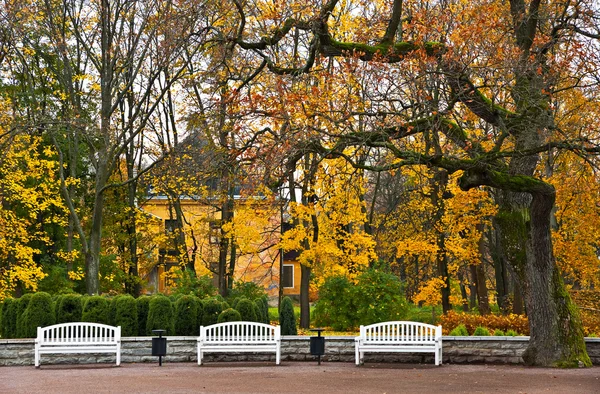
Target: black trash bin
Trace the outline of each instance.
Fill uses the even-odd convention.
[[[155,335],[158,335],[158,338],[152,338],[152,356],[159,356],[159,366],[162,366],[162,356],[166,356],[167,348],[167,338],[163,338],[162,335],[166,333],[166,330],[162,329],[152,330]]]
[[[321,332],[325,330],[322,328],[317,328],[309,330],[318,332],[318,336],[310,336],[310,351],[311,355],[318,356],[318,365],[322,364],[321,363],[321,357],[325,352],[325,337],[321,337]]]

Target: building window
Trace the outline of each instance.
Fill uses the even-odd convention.
[[[290,264],[284,264],[283,267],[283,273],[282,284],[283,288],[294,288],[294,265]]]

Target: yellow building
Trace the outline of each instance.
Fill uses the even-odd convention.
[[[192,261],[197,275],[212,275],[215,280],[218,265],[221,230],[221,218],[220,211],[206,202],[188,198],[180,198],[179,204],[183,218],[183,225],[179,226],[173,202],[165,196],[155,195],[141,203],[140,207],[145,213],[153,216],[160,227],[156,231],[163,234],[157,243],[156,252],[151,264],[146,267],[140,267],[140,276],[148,282],[147,291],[168,293],[170,284],[168,272],[176,268],[181,268],[185,261]],[[237,197],[235,201],[234,218],[227,230],[234,234],[236,249],[236,264],[233,277],[235,281],[252,282],[262,285],[270,296],[276,296],[282,283],[285,295],[298,295],[300,291],[300,268],[294,253],[285,253],[282,267],[280,250],[276,246],[279,240],[281,228],[279,207],[270,206],[257,199],[248,200]],[[183,230],[181,234],[174,233],[179,227]]]

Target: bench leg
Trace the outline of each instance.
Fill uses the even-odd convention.
[[[120,348],[116,353],[116,366],[120,366],[121,360]]]
[[[35,351],[34,360],[34,364],[36,368],[39,368],[40,366],[40,355],[38,350],[36,347]]]
[[[280,363],[281,356],[280,352],[280,348],[277,348],[276,353],[276,365],[279,365]]]
[[[359,352],[358,345],[356,345],[355,348],[355,362],[357,366],[360,365]]]
[[[202,359],[203,355],[202,350],[199,344],[197,350],[198,356],[198,360],[197,360],[199,367],[202,363]]]

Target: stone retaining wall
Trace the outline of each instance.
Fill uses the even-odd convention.
[[[488,363],[519,364],[523,362],[522,355],[528,343],[528,337],[454,337],[448,336],[443,338],[443,363]],[[34,339],[16,339],[14,340],[0,340],[0,365],[34,365]],[[151,355],[151,337],[128,337],[122,339],[121,359],[123,363],[157,362],[158,358]],[[163,358],[163,362],[197,362],[196,337],[167,337],[167,356]],[[321,360],[332,362],[354,362],[354,337],[326,337],[325,353]],[[282,361],[314,361],[317,357],[311,355],[309,349],[309,337],[301,336],[284,336],[282,340]],[[42,364],[69,363],[115,363],[115,357],[110,355],[70,354],[68,355],[42,355]],[[401,354],[365,353],[365,362],[392,362],[433,363],[433,354]],[[212,354],[206,353],[204,362],[227,361],[275,361],[275,356],[268,354]],[[595,365],[600,365],[600,338],[586,338],[587,351]]]

